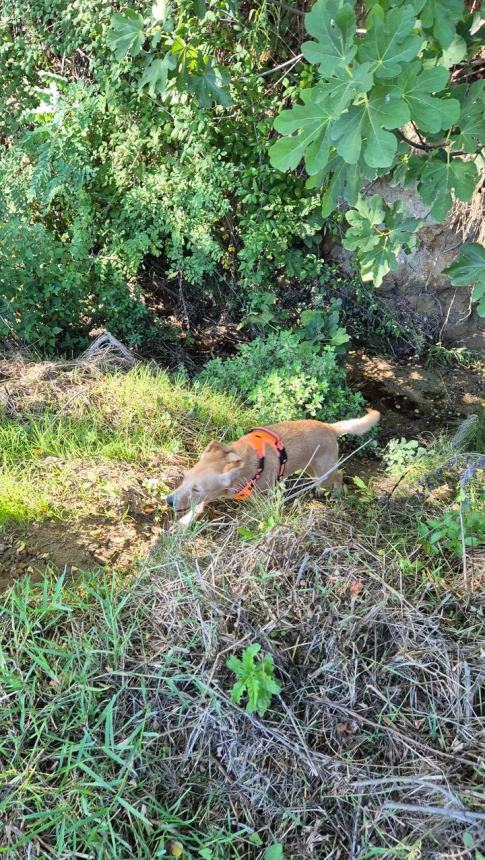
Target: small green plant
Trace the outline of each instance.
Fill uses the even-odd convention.
[[[439,342],[429,347],[426,354],[426,363],[428,366],[437,365],[447,367],[459,366],[463,367],[472,368],[476,365],[478,370],[480,363],[480,354],[469,350],[463,347],[448,347]]]
[[[357,488],[360,491],[360,495],[364,501],[368,502],[374,500],[376,496],[375,492],[372,486],[371,479],[367,484],[363,479],[358,476],[354,476],[352,479],[353,483]]]
[[[246,706],[246,713],[250,714],[257,712],[259,716],[263,717],[269,708],[272,696],[280,693],[281,686],[274,676],[274,669],[273,658],[267,654],[260,659],[254,660],[261,648],[258,642],[246,647],[241,660],[232,654],[228,659],[226,665],[236,676],[237,680],[231,691],[231,700],[236,704],[240,704],[242,696],[246,694],[248,698]]]
[[[418,440],[406,440],[404,436],[399,439],[395,438],[390,440],[387,446],[383,457],[387,470],[391,474],[399,474],[412,465],[426,453],[426,449],[418,444]]]
[[[279,309],[277,296],[273,291],[267,290],[255,290],[250,297],[249,307],[247,315],[243,321],[242,326],[247,325],[253,326],[258,329],[265,329],[268,327],[275,326],[284,321],[288,316],[287,312]]]
[[[436,555],[442,552],[450,552],[459,557],[463,557],[463,545],[468,548],[473,548],[485,544],[485,515],[479,511],[474,511],[467,509],[463,506],[460,513],[460,509],[452,508],[444,512],[441,518],[431,518],[417,525],[420,536],[420,543],[429,554]]]
[[[304,310],[301,315],[302,332],[301,334],[302,340],[317,346],[327,343],[335,348],[336,352],[340,354],[345,351],[350,339],[345,327],[340,324],[340,311],[342,303],[340,299],[332,299],[330,303],[330,311],[308,309]]]

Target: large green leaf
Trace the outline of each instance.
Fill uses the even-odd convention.
[[[148,85],[150,95],[153,99],[156,95],[163,93],[166,89],[168,72],[176,67],[176,59],[172,54],[168,53],[162,58],[157,58],[153,59],[145,70],[139,84],[139,92]]]
[[[304,156],[309,174],[314,174],[325,167],[328,159],[330,144],[329,126],[333,118],[333,111],[329,104],[328,92],[324,84],[301,92],[303,105],[296,105],[290,110],[282,112],[276,119],[274,125],[275,129],[285,136],[270,147],[269,152],[272,165],[282,171],[296,168]]]
[[[352,67],[345,68],[337,68],[327,83],[321,85],[323,91],[327,93],[328,97],[328,105],[336,119],[342,112],[358,95],[369,91],[373,84],[373,76],[370,63],[359,64],[355,63]]]
[[[462,246],[458,259],[452,264],[444,270],[449,275],[452,284],[458,286],[474,286],[472,295],[472,299],[479,302],[478,309],[479,316],[485,316],[485,248],[477,243],[468,243]]]
[[[320,66],[321,73],[326,77],[330,76],[338,66],[346,66],[351,62],[355,55],[357,49],[354,40],[356,21],[354,10],[351,5],[340,0],[317,0],[311,10],[305,17],[305,24],[307,32],[317,40],[302,43],[302,53],[309,62]]]
[[[116,13],[112,15],[110,25],[106,37],[108,46],[114,53],[117,60],[123,59],[126,55],[137,56],[140,52],[145,38],[144,29],[144,22],[142,16],[138,13],[131,9],[127,9],[122,13]]]
[[[461,105],[461,116],[458,123],[459,127],[459,133],[455,140],[456,146],[471,154],[485,143],[485,81],[475,81],[469,88],[466,84],[459,88],[458,96],[463,98]]]
[[[437,133],[440,129],[448,129],[458,122],[460,111],[460,104],[457,99],[436,98],[430,94],[439,92],[445,88],[448,80],[448,72],[443,66],[437,66],[429,69],[423,68],[418,61],[410,64],[404,69],[399,78],[398,85],[402,95],[409,108],[411,117],[423,132]]]
[[[379,236],[376,228],[380,227],[384,230],[385,212],[385,205],[382,197],[378,195],[359,198],[355,209],[349,211],[346,215],[346,219],[351,226],[345,234],[345,247],[350,250],[369,250],[377,245],[379,241]]]
[[[403,64],[408,62],[415,58],[422,44],[422,38],[411,33],[415,24],[415,13],[411,5],[405,5],[385,13],[380,5],[374,5],[367,19],[367,37],[358,50],[358,57],[360,61],[372,63],[376,76],[383,79],[393,78],[399,75]]]
[[[375,87],[372,91],[340,117],[333,126],[332,137],[336,143],[337,152],[350,164],[357,164],[362,148],[366,164],[374,168],[390,167],[393,163],[397,148],[397,137],[386,129],[399,128],[411,119],[409,109],[397,88],[389,88]]]
[[[187,83],[189,91],[195,93],[201,107],[206,108],[210,107],[214,102],[225,107],[229,106],[232,102],[228,88],[229,78],[229,74],[218,66],[214,66],[210,57],[203,56],[200,60],[197,70],[193,73],[188,74],[187,79]]]
[[[416,231],[420,221],[404,214],[402,204],[398,202],[387,208],[381,196],[375,195],[371,197],[360,197],[355,208],[347,213],[346,218],[351,226],[345,235],[343,242],[344,247],[357,253],[361,273],[363,281],[373,281],[376,286],[380,285],[385,275],[391,270],[397,267],[399,253],[402,249],[411,250],[416,244]]]
[[[334,210],[340,197],[354,206],[359,195],[361,184],[361,170],[360,165],[349,165],[332,149],[326,166],[316,174],[309,176],[306,182],[306,188],[311,189],[321,188],[325,189],[322,199],[322,216],[326,219]]]
[[[422,171],[419,182],[419,192],[424,202],[431,206],[431,214],[439,223],[446,218],[452,206],[452,193],[461,200],[465,202],[471,199],[474,191],[477,179],[477,170],[475,164],[457,159],[443,159],[436,157],[429,160]]]
[[[420,13],[421,22],[424,28],[431,31],[442,48],[447,48],[455,38],[456,32],[455,21],[460,18],[464,10],[464,5],[463,0],[426,0],[423,8]]]
[[[308,188],[314,188],[326,185],[325,191],[322,198],[322,217],[327,218],[336,208],[339,198],[341,198],[351,205],[356,204],[361,186],[361,170],[359,165],[348,165],[338,154],[332,154],[325,169],[308,179],[306,184]]]

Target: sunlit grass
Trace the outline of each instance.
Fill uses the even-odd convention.
[[[181,455],[187,451],[198,452],[214,434],[217,438],[236,436],[254,423],[254,416],[235,399],[212,391],[207,387],[193,387],[183,379],[172,379],[167,374],[145,366],[140,366],[125,374],[117,373],[86,383],[72,400],[62,403],[49,401],[47,394],[35,411],[25,410],[22,419],[0,418],[0,525],[10,520],[25,521],[60,511],[59,500],[67,471],[72,475],[77,464],[107,461],[143,465],[155,457],[171,462],[176,454]],[[56,458],[62,465],[47,475],[44,465],[47,458]]]

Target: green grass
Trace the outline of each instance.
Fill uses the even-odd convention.
[[[0,416],[0,525],[12,520],[27,521],[47,515],[63,516],[67,508],[60,497],[68,473],[72,473],[76,464],[108,462],[144,465],[153,458],[167,462],[188,450],[200,451],[212,435],[234,437],[254,423],[255,417],[235,399],[203,387],[194,388],[182,379],[173,379],[164,373],[142,365],[125,374],[116,374],[93,381],[73,380],[74,393],[63,400],[54,399],[52,387],[46,386],[31,407],[28,401],[20,420]],[[60,461],[59,468],[48,475],[44,467],[45,458],[56,458]]]
[[[64,579],[47,575],[40,585],[33,586],[26,578],[11,592],[0,613],[0,687],[3,705],[0,714],[0,763],[2,790],[0,802],[0,855],[13,859],[28,856],[29,846],[36,845],[49,857],[94,856],[100,860],[149,860],[167,855],[172,840],[183,841],[186,856],[224,857],[224,846],[235,837],[221,828],[201,828],[197,820],[186,820],[178,812],[185,790],[170,806],[162,801],[171,766],[165,759],[165,734],[157,729],[157,714],[153,707],[153,689],[166,682],[169,661],[160,660],[157,671],[146,678],[136,670],[152,647],[144,637],[146,611],[135,591],[112,580],[86,575],[73,587],[66,589]]]
[[[213,392],[206,387],[193,388],[183,381],[172,380],[162,372],[156,372],[147,367],[139,367],[127,373],[104,377],[98,382],[80,389],[78,397],[64,408],[45,399],[39,416],[38,410],[24,413],[22,423],[5,419],[0,422],[0,449],[5,465],[21,465],[38,460],[41,456],[53,456],[63,458],[101,458],[139,462],[161,452],[170,455],[182,451],[185,443],[200,444],[213,433],[235,433],[251,419],[251,413],[232,397]]]

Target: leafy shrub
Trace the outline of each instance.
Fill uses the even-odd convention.
[[[400,474],[406,469],[412,465],[426,453],[426,449],[419,445],[418,440],[406,440],[403,436],[399,439],[395,438],[390,440],[384,452],[383,458],[387,469],[390,474]]]
[[[255,286],[266,288],[277,279],[314,277],[320,265],[317,252],[322,226],[319,193],[303,190],[298,177],[273,171],[266,158],[272,118],[294,86],[287,79],[270,88],[259,75],[262,53],[274,48],[274,18],[263,1],[250,22],[229,3],[187,4],[182,2],[147,4],[139,0],[119,11],[102,0],[35,0],[27,7],[19,0],[8,0],[3,11],[0,41],[0,101],[9,107],[0,143],[0,195],[1,335],[11,331],[45,352],[80,349],[91,328],[105,325],[120,338],[138,346],[146,337],[153,318],[151,310],[165,314],[164,293],[190,309],[199,300],[238,312]],[[165,74],[154,56],[173,45],[178,69],[168,68],[171,86],[165,94],[158,73]],[[227,82],[214,51],[232,60],[231,110],[210,107],[214,100],[227,104]],[[143,22],[152,27],[150,39],[141,45]],[[278,38],[292,29],[283,19],[277,25]],[[177,88],[184,77],[183,94]]]
[[[199,376],[200,381],[208,383],[217,389],[231,392],[238,395],[249,404],[255,407],[262,421],[278,421],[309,417],[330,421],[358,415],[362,412],[364,401],[360,394],[349,390],[346,385],[345,369],[338,363],[335,346],[327,345],[319,348],[303,338],[300,330],[282,330],[240,345],[236,355],[225,360],[215,359],[209,362]]]
[[[232,701],[239,705],[244,694],[249,698],[245,709],[248,714],[257,712],[262,718],[270,707],[272,696],[280,693],[281,686],[274,676],[274,669],[273,658],[267,654],[260,659],[254,659],[262,647],[256,643],[246,647],[241,660],[232,654],[228,659],[226,665],[236,676],[237,680],[232,689],[231,694]]]
[[[420,543],[427,552],[434,555],[444,552],[450,551],[460,558],[463,554],[463,542],[466,548],[473,548],[485,544],[485,516],[483,512],[470,510],[465,507],[462,511],[463,527],[460,519],[460,509],[453,509],[446,510],[440,518],[430,518],[424,522],[417,524],[420,537]]]

